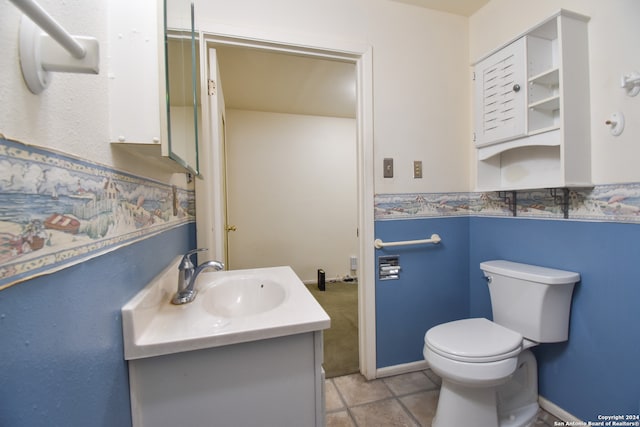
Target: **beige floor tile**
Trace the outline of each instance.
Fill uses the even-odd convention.
[[[423,371],[431,380],[435,384],[439,387],[441,384],[442,383],[441,378],[430,369]]]
[[[547,412],[541,409],[540,409],[537,415],[537,419],[533,425],[536,426],[542,426],[546,427],[549,426],[560,425],[561,420]]]
[[[404,374],[382,379],[396,396],[401,396],[420,391],[437,389],[439,387],[431,381],[423,372],[414,372],[410,373]]]
[[[399,398],[402,403],[419,423],[424,427],[430,427],[437,408],[439,394],[439,390],[433,390],[417,393]]]
[[[348,412],[346,410],[327,414],[326,417],[326,427],[356,427]]]
[[[332,380],[325,380],[325,399],[326,411],[329,412],[340,410],[345,408],[344,404],[338,393],[338,392]]]
[[[349,407],[360,404],[367,403],[391,397],[391,393],[382,380],[367,381],[361,374],[355,374],[333,378],[334,383],[339,392]]]
[[[441,379],[430,370],[426,370],[421,372],[411,373],[367,382],[362,375],[356,374],[329,379],[326,383],[327,427],[388,427],[415,426],[430,427],[436,411]],[[559,420],[541,409],[534,425],[541,427],[552,427],[555,421]],[[427,377],[426,382],[420,375]],[[345,403],[349,408],[344,408]]]
[[[375,402],[351,408],[351,412],[358,426],[375,427],[419,427],[396,399],[389,399],[381,401]]]

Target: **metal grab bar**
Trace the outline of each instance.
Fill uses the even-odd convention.
[[[402,241],[394,242],[384,242],[380,239],[375,239],[374,244],[375,248],[380,249],[386,247],[401,246],[423,244],[439,244],[441,241],[441,237],[437,234],[432,234],[429,239],[415,240]]]

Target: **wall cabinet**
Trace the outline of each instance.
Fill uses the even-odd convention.
[[[183,47],[181,42],[186,39],[190,41],[193,37],[193,21],[188,19],[184,31],[174,31],[177,35],[172,39],[166,29],[165,9],[175,15],[179,9],[181,15],[192,16],[192,3],[185,0],[146,0],[133,3],[123,0],[110,0],[108,4],[109,20],[109,121],[110,142],[115,149],[121,150],[171,172],[198,172],[196,126],[194,115],[194,97],[191,98],[191,114],[185,114],[183,106],[173,115],[177,118],[187,117],[184,123],[176,123],[173,117],[169,120],[171,112],[167,104],[169,88],[168,74],[174,62],[166,60],[171,52],[178,53],[176,57],[189,59],[187,65],[179,64],[172,68],[180,78],[189,78],[186,83],[178,85],[173,77],[174,87],[183,86],[194,87],[192,72],[196,67],[190,46]],[[178,45],[179,52],[169,47]],[[184,22],[178,17],[173,22]],[[189,73],[181,73],[188,67]]]
[[[563,10],[474,65],[475,122],[474,141],[477,152],[477,191],[491,191],[590,186],[590,125],[587,17]]]

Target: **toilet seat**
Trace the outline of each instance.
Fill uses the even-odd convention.
[[[476,363],[495,362],[516,356],[523,350],[523,337],[518,333],[488,320],[484,318],[473,318],[460,320],[442,324],[429,329],[425,335],[425,343],[431,351],[449,359],[464,362]]]

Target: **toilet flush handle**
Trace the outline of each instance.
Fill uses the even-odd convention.
[[[488,284],[490,284],[492,281],[492,276],[484,276],[484,277]]]

